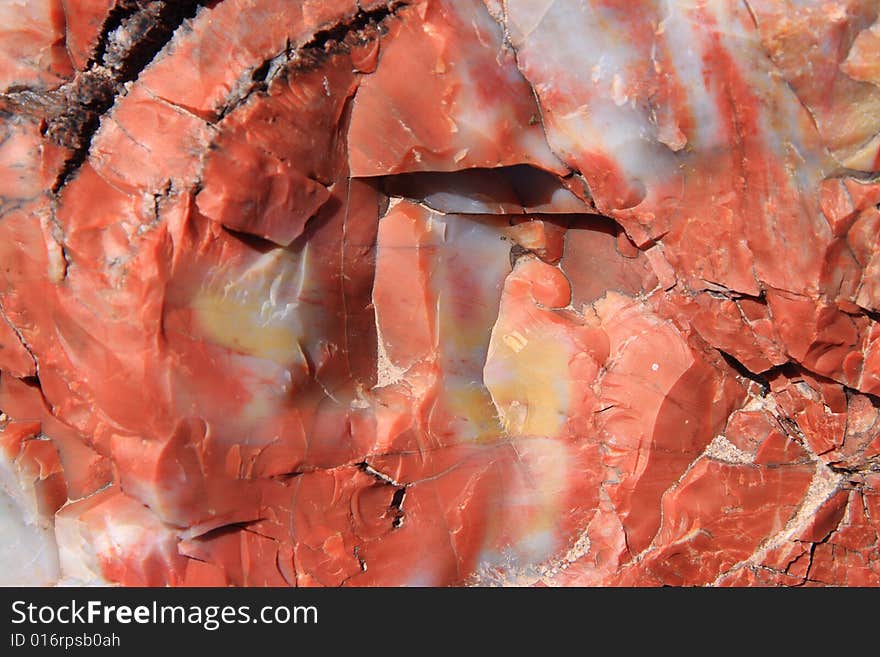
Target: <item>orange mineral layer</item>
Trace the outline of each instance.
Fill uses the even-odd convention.
[[[129,586],[608,585],[880,585],[880,8],[874,0],[332,0],[8,0],[0,9],[0,584],[117,584]]]

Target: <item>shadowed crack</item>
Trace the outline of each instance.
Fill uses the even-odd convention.
[[[373,10],[367,11],[360,9],[350,20],[316,32],[312,38],[300,48],[298,52],[313,50],[328,52],[333,52],[334,48],[338,47],[350,41],[353,35],[356,39],[371,28],[377,27],[390,17],[394,16],[402,9],[408,6],[409,2],[399,1],[392,1],[383,6]]]
[[[185,20],[193,18],[201,6],[211,4],[202,0],[123,0],[116,5],[106,20],[94,54],[88,68],[77,73],[73,80],[57,89],[45,92],[25,89],[2,93],[2,99],[11,110],[40,119],[42,133],[53,142],[71,151],[51,190],[56,194],[78,170],[88,157],[92,139],[99,127],[101,118],[114,104],[118,96],[123,93],[125,83],[135,80],[165,46]]]
[[[399,482],[387,475],[376,470],[365,461],[363,461],[355,465],[363,472],[379,480],[384,484],[395,487],[395,491],[389,506],[389,510],[393,510],[394,517],[392,521],[392,527],[395,529],[401,527],[404,521],[405,515],[403,508],[406,496],[406,485]]]
[[[762,374],[754,373],[747,368],[744,364],[728,353],[722,350],[715,348],[727,364],[739,374],[743,378],[757,383],[761,389],[761,397],[766,396],[770,391],[770,384],[768,378]]]
[[[284,51],[252,68],[246,78],[235,85],[233,93],[217,114],[218,122],[239,107],[245,104],[253,94],[267,91],[273,80],[289,71],[302,72],[317,68],[330,56],[349,51],[354,47],[377,39],[387,33],[387,22],[408,6],[409,2],[397,1],[369,11],[359,10],[349,18],[317,32],[306,42],[298,46],[288,43]]]

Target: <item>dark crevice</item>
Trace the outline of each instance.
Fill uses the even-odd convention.
[[[270,85],[275,78],[282,75],[287,68],[290,58],[290,45],[289,42],[285,50],[279,55],[264,61],[252,69],[249,76],[236,84],[223,105],[217,112],[212,122],[220,121],[233,111],[247,102],[254,94],[267,92]]]
[[[93,137],[100,127],[101,117],[112,108],[127,82],[134,81],[171,39],[178,28],[188,19],[193,18],[201,6],[208,4],[202,0],[125,0],[116,5],[106,21],[94,55],[87,69],[78,73],[72,81],[54,91],[43,93],[29,92],[18,94],[11,102],[17,110],[39,117],[43,134],[53,142],[72,151],[62,168],[52,189],[56,194],[78,170],[88,157]]]
[[[781,571],[777,570],[777,569],[764,566],[764,568],[772,572],[780,574],[789,575],[792,568],[798,561],[803,558],[805,553],[803,553],[793,557],[787,562],[784,567]]]
[[[394,487],[395,491],[389,504],[389,511],[391,511],[393,516],[392,523],[392,528],[396,529],[402,526],[404,522],[405,514],[403,507],[405,501],[407,490],[406,485],[398,482],[387,475],[376,470],[365,461],[362,461],[354,465],[363,472],[379,480],[382,484]]]
[[[246,245],[249,249],[261,254],[267,253],[279,248],[277,244],[267,239],[254,234],[237,231],[221,224],[221,227],[224,232]]]
[[[777,373],[781,374],[793,382],[803,381],[803,375],[807,374],[811,377],[821,382],[833,384],[841,385],[846,396],[847,401],[851,400],[852,395],[857,394],[868,398],[874,408],[880,408],[880,395],[870,392],[863,391],[847,386],[839,381],[809,369],[801,364],[794,362],[789,362],[784,364],[770,369],[763,373],[767,378],[772,378]]]
[[[848,405],[850,404],[853,397],[857,395],[866,397],[874,409],[880,409],[880,396],[872,393],[863,392],[857,389],[847,386],[843,386],[844,392]]]
[[[386,195],[403,198],[424,204],[436,211],[459,214],[502,215],[520,216],[538,212],[554,203],[554,197],[561,192],[569,195],[567,213],[551,212],[551,216],[566,216],[595,213],[594,209],[583,200],[578,198],[562,181],[560,177],[526,163],[492,168],[471,168],[451,171],[411,172],[375,177],[373,184]]]
[[[812,570],[815,554],[817,543],[811,543],[808,553],[808,563],[802,580],[800,583],[791,585],[794,587],[801,587],[806,585],[810,580],[810,573]]]
[[[877,458],[867,459],[866,462],[857,466],[845,466],[840,464],[840,462],[826,464],[829,469],[838,474],[847,475],[858,475],[871,474],[880,472],[880,462]]]
[[[366,562],[360,554],[360,546],[354,546],[353,552],[355,557],[358,561],[362,572],[366,572],[368,568]]]
[[[386,484],[396,486],[401,486],[394,479],[376,470],[366,461],[362,461],[355,464],[356,467],[363,472]]]
[[[406,488],[401,487],[396,490],[392,498],[390,508],[394,510],[395,516],[392,522],[393,528],[398,528],[403,525],[404,517],[403,505],[406,495]]]
[[[820,541],[811,541],[807,554],[809,560],[801,583],[793,586],[804,586],[806,583],[818,581],[809,578],[813,567],[816,549],[820,545],[827,544],[839,529],[841,521],[839,519],[837,523]],[[798,559],[803,557],[805,555],[801,555]],[[788,573],[788,567],[785,572]]]
[[[389,2],[383,7],[369,11],[359,10],[350,19],[315,33],[310,40],[295,48],[289,43],[284,51],[262,62],[251,70],[249,77],[237,84],[234,91],[223,107],[218,110],[216,120],[220,121],[236,109],[246,103],[254,93],[266,92],[274,79],[292,72],[304,72],[318,68],[331,56],[350,51],[354,47],[374,40],[387,33],[387,20],[393,17],[403,8],[408,6],[408,2]]]
[[[745,300],[750,300],[763,305],[767,304],[765,291],[761,291],[759,295],[753,295],[735,290],[718,283],[704,279],[705,283],[710,286],[696,291],[705,293],[715,298],[727,299],[732,301]]]
[[[28,386],[31,387],[41,389],[41,383],[38,375],[29,376],[19,379]]]
[[[408,2],[392,2],[373,10],[365,11],[361,9],[348,21],[316,32],[312,39],[299,48],[298,52],[313,50],[329,53],[335,52],[340,47],[345,48],[347,44],[352,44],[352,38],[356,39],[353,43],[362,43],[370,39],[364,39],[365,34],[381,28],[382,23],[408,5]]]
[[[777,414],[773,414],[783,432],[787,436],[799,444],[804,445],[804,436],[795,420],[785,415]]]
[[[267,81],[271,68],[272,60],[268,60],[252,71],[251,76],[252,83],[263,83]]]
[[[112,38],[119,28],[136,13],[146,6],[154,3],[149,0],[118,0],[108,13],[102,26],[99,39],[89,60],[86,69],[102,63]]]
[[[115,72],[122,83],[136,79],[140,73],[168,43],[176,31],[185,21],[194,17],[201,6],[211,4],[200,0],[155,0],[147,2],[139,2],[136,10],[122,19],[119,25],[112,32],[107,34],[107,39],[100,63]]]
[[[591,214],[570,215],[571,219],[567,230],[577,231],[581,230],[600,233],[616,238],[621,234],[625,232],[621,225],[616,222],[613,218],[600,214],[590,213]]]
[[[29,355],[34,364],[35,370],[39,372],[39,366],[37,357],[25,338],[22,332],[8,317],[2,303],[0,303],[0,322],[5,322],[17,337],[21,345]],[[36,379],[36,383],[39,387],[39,381],[37,376],[32,377]]]
[[[862,312],[860,314],[865,316],[875,322],[880,322],[880,312],[873,310],[862,308]]]
[[[277,481],[284,482],[289,481],[296,478],[306,474],[307,470],[301,471],[294,471],[272,475],[271,474],[271,478]]]
[[[760,373],[755,373],[750,370],[742,363],[730,354],[722,350],[715,348],[729,366],[733,369],[742,377],[759,385],[761,389],[761,397],[766,396],[770,391],[770,383],[768,377]]]

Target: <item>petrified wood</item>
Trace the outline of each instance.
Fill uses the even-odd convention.
[[[880,585],[880,7],[875,0],[216,0],[2,0],[0,8],[0,559],[2,583],[162,585]]]

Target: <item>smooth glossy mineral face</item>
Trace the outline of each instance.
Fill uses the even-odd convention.
[[[880,5],[874,0],[219,0],[215,1],[1,0],[0,22],[0,584],[245,585],[880,585]]]

